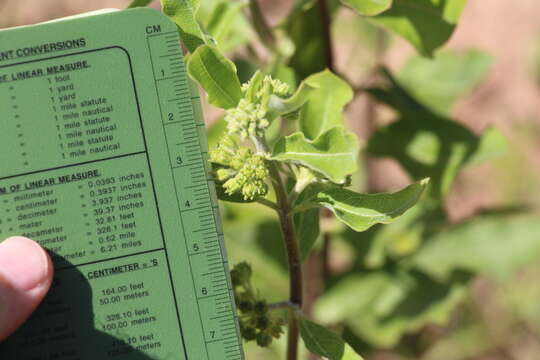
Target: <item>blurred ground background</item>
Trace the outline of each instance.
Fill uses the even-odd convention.
[[[484,51],[494,58],[488,77],[470,95],[461,100],[453,112],[456,118],[475,131],[480,131],[494,124],[508,136],[510,149],[507,154],[485,165],[465,170],[460,176],[447,204],[450,213],[455,221],[468,217],[482,209],[504,204],[526,204],[537,209],[540,202],[540,0],[520,0],[511,2],[503,0],[475,1],[470,0],[455,33],[446,48],[455,50],[478,49]],[[473,334],[465,335],[465,339],[446,341],[436,355],[424,359],[451,360],[540,360],[540,340],[530,329],[540,330],[540,266],[531,266],[506,284],[496,285],[486,278],[478,278],[473,287],[472,307],[489,331],[490,347],[469,355],[452,356],[452,347],[466,347],[472,343],[484,341]],[[89,1],[77,0],[0,0],[0,28],[30,24],[107,7],[124,8],[130,1],[98,0]],[[355,67],[356,62],[362,64],[362,45],[336,41],[337,66],[354,82],[361,83],[365,75],[362,68]],[[380,160],[372,164],[377,174],[386,174],[377,178],[376,189],[394,189],[409,181],[391,161]],[[411,46],[398,39],[393,39],[391,46],[381,60],[394,70],[398,70],[413,53]],[[288,0],[268,0],[263,3],[266,14],[275,24],[286,13],[292,2]],[[367,102],[362,94],[349,106],[348,119],[355,124],[365,113]],[[391,360],[404,359],[389,351],[381,350],[373,355],[369,360]],[[351,14],[344,10],[340,15],[339,35],[344,35]],[[275,292],[282,292],[286,289],[283,283],[276,283]],[[425,336],[436,336],[441,330],[435,327]],[[253,358],[269,359],[268,354],[262,353]],[[242,254],[237,254],[231,249],[232,258],[242,258]],[[519,305],[507,307],[508,302]]]

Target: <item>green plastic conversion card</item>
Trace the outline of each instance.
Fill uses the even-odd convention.
[[[0,346],[0,360],[114,360],[151,359],[230,360],[243,358],[214,186],[210,180],[204,126],[197,91],[186,75],[176,26],[156,10],[141,8],[113,12],[0,31],[0,240],[13,235],[24,235],[36,240],[49,250],[56,268],[55,280],[50,293],[38,310],[22,328]]]

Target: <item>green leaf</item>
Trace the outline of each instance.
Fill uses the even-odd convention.
[[[342,184],[346,182],[347,176],[356,171],[357,166],[358,141],[355,134],[346,131],[343,127],[335,127],[322,134],[313,141],[306,139],[303,133],[298,132],[280,139],[276,144],[273,151],[272,159],[280,161],[292,163],[307,167],[334,182]]]
[[[330,360],[342,360],[345,350],[345,342],[336,334],[317,324],[300,317],[299,322],[300,334],[308,350],[313,353],[324,357]]]
[[[293,217],[297,239],[298,239],[301,258],[304,262],[306,260],[316,242],[320,235],[320,208],[312,208],[304,211],[295,213]],[[287,190],[288,192],[292,191],[294,187],[299,186],[303,189],[312,181],[315,180],[315,176],[309,169],[301,168],[295,175],[295,181],[291,177],[288,182]],[[301,192],[293,204],[293,207],[303,202],[308,193],[299,189],[295,190]]]
[[[488,72],[492,63],[492,57],[480,51],[470,50],[462,53],[444,51],[437,53],[433,59],[428,59],[418,56],[411,57],[397,76],[398,82],[421,103],[425,106],[438,114],[449,115],[456,101],[468,93],[484,79]]]
[[[368,92],[378,100],[394,108],[399,114],[399,120],[379,129],[369,140],[366,150],[370,155],[378,157],[394,157],[406,171],[414,178],[430,177],[432,180],[431,195],[438,199],[442,199],[448,192],[459,170],[472,159],[484,159],[505,151],[505,142],[500,133],[496,132],[487,134],[482,149],[480,138],[462,125],[443,116],[435,113],[422,104],[405,89],[386,69],[381,70],[389,84],[387,88],[368,89]],[[481,148],[484,155],[476,157]]]
[[[429,179],[424,179],[409,186],[395,193],[361,194],[340,187],[321,184],[314,184],[308,190],[312,195],[307,197],[303,204],[317,204],[331,210],[338,219],[356,231],[364,231],[378,223],[388,224],[400,216],[417,203],[428,184]]]
[[[204,88],[208,95],[208,101],[213,105],[225,109],[235,107],[238,103],[242,96],[241,86],[236,73],[235,65],[221,54],[217,48],[209,45],[202,45],[188,58],[187,67],[189,74],[193,78]]]
[[[370,273],[362,274],[349,274],[340,280],[331,288],[326,291],[315,303],[314,314],[316,318],[328,323],[341,323],[349,317],[355,316],[361,311],[367,308],[372,307],[376,300],[380,298],[383,293],[390,294],[385,290],[392,286],[392,277],[388,273],[381,271],[371,271]]]
[[[149,5],[153,0],[134,0],[129,4],[128,8],[145,7]]]
[[[209,149],[213,149],[217,147],[219,142],[222,138],[226,132],[227,124],[223,116],[219,118],[207,128],[207,140]]]
[[[356,232],[347,226],[333,236],[345,244],[349,255],[353,258],[352,268],[373,270],[380,269],[406,259],[420,248],[428,235],[439,230],[447,221],[446,215],[438,202],[424,199],[390,224],[378,224],[363,232]]]
[[[275,214],[271,209],[255,204],[248,206],[242,204],[222,203],[221,209],[227,212],[222,216],[225,233],[225,239],[227,247],[231,252],[229,259],[231,263],[246,261],[255,269],[252,280],[256,284],[261,296],[265,298],[270,302],[278,301],[288,296],[288,284],[287,267],[276,263],[273,258],[269,257],[267,248],[275,249],[279,243],[280,250],[284,253],[283,246],[280,242],[275,242],[275,239],[280,237],[279,225],[269,229],[269,228],[260,224],[266,224],[274,220]],[[259,241],[253,241],[264,234],[268,247],[263,248],[259,246]]]
[[[241,11],[247,2],[243,0],[206,0],[201,2],[199,10],[197,11],[196,18],[205,32],[212,40],[207,39],[207,43],[213,42],[223,53],[227,53],[236,49],[246,44],[252,36],[252,32],[248,21]]]
[[[309,254],[320,234],[320,212],[318,208],[314,208],[294,215],[294,221],[297,238],[299,242],[300,253],[302,260],[306,260]]]
[[[280,80],[289,85],[291,90],[296,90],[298,85],[295,72],[291,67],[281,64],[276,64],[272,68],[271,76],[275,79]]]
[[[224,1],[217,4],[217,5],[214,9],[206,26],[206,30],[213,36],[219,46],[220,44],[225,42],[233,27],[240,16],[242,10],[247,4],[246,2],[234,1]]]
[[[344,356],[343,354],[342,360],[363,360],[363,359],[350,345],[346,344],[345,343],[345,347]]]
[[[285,26],[285,30],[294,44],[295,51],[291,58],[288,65],[295,70],[300,80],[305,78],[314,73],[322,71],[326,68],[325,45],[323,41],[324,31],[321,20],[318,6],[314,5],[316,2],[309,2],[303,6],[299,6],[291,13]]]
[[[282,241],[276,241],[276,239],[281,239],[281,228],[279,222],[275,219],[272,218],[257,225],[256,233],[252,237],[251,241],[255,242],[260,250],[263,252],[262,256],[271,261],[286,275],[288,271],[287,254]],[[253,212],[253,206],[245,206],[245,208],[250,208]]]
[[[454,30],[462,10],[465,5],[467,0],[394,0],[392,7],[388,10],[374,17],[369,18],[374,23],[402,37],[408,41],[423,55],[431,56],[435,50],[443,45],[450,37]]]
[[[321,72],[310,76],[304,81],[315,89],[309,96],[309,100],[302,108],[300,112],[299,123],[300,129],[308,139],[314,139],[334,126],[344,126],[343,114],[343,110],[346,104],[352,100],[353,96],[353,92],[350,86],[339,77],[327,70]]]
[[[205,37],[196,19],[196,14],[200,5],[200,0],[161,0],[162,8],[163,13],[169,17],[177,26],[179,30],[181,38],[184,44],[190,52],[194,52],[197,48],[205,43]]]
[[[371,16],[377,15],[386,10],[389,9],[392,4],[392,0],[341,0],[344,4],[350,7],[360,14],[360,15]]]
[[[486,129],[480,137],[476,152],[467,160],[467,165],[475,165],[498,157],[506,153],[508,148],[508,141],[502,132],[497,129],[493,127],[489,127],[491,128]]]
[[[413,178],[430,177],[433,185],[430,191],[435,198],[442,199],[448,192],[456,176],[469,157],[474,153],[478,145],[478,139],[473,133],[459,124],[446,119],[439,118],[419,113],[415,115],[409,114],[403,115],[398,121],[380,129],[370,138],[366,149],[369,154],[376,157],[394,157],[400,164]]]
[[[310,98],[310,95],[317,89],[317,84],[313,84],[313,85],[306,81],[304,81],[293,95],[287,99],[283,99],[271,94],[268,105],[270,111],[274,112],[280,115],[288,114],[297,110],[303,106]]]
[[[419,205],[407,212],[398,220],[388,225],[371,228],[375,231],[369,237],[359,240],[357,235],[352,241],[364,241],[368,242],[369,248],[365,253],[363,265],[369,268],[379,268],[385,265],[388,258],[392,258],[397,259],[408,255],[416,251],[421,244],[424,236],[425,222],[422,216],[425,212],[424,207]]]
[[[540,232],[540,219],[536,216],[488,216],[476,220],[472,220],[434,235],[420,251],[412,258],[411,263],[432,276],[443,281],[447,280],[455,270],[467,271],[489,275],[500,279],[504,279],[531,263],[540,260],[540,242],[537,237]]]
[[[466,286],[472,278],[465,274],[454,274],[448,282],[443,283],[437,282],[420,272],[416,271],[395,273],[387,271],[371,271],[366,273],[348,275],[340,280],[336,285],[325,292],[316,302],[314,312],[316,318],[329,323],[343,323],[356,335],[364,341],[374,346],[387,348],[395,346],[404,334],[421,329],[424,325],[433,323],[443,325],[447,323],[454,308],[462,301],[466,294]]]
[[[236,58],[233,61],[237,69],[237,74],[242,84],[247,83],[258,70],[259,66],[256,62],[249,60]]]
[[[218,43],[222,41],[226,36],[236,16],[238,16],[243,8],[247,6],[247,3],[243,2],[236,2],[221,2],[215,7],[206,27],[206,29],[214,38]]]
[[[256,100],[256,96],[257,92],[265,77],[263,72],[259,70],[257,70],[253,75],[249,81],[248,84],[247,88],[245,91],[245,97],[247,100],[252,102]]]

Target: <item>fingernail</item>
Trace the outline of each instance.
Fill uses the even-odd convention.
[[[0,243],[0,276],[15,289],[21,291],[28,291],[37,288],[46,281],[49,267],[48,257],[45,251],[35,242],[29,239],[21,237],[12,237]]]

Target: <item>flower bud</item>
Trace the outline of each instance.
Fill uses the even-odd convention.
[[[254,306],[252,301],[244,300],[242,301],[240,301],[238,305],[238,309],[242,312],[247,313],[251,312],[253,310]]]
[[[281,320],[282,319],[276,319],[279,321],[275,321],[273,325],[268,329],[268,333],[273,337],[277,339],[284,333],[283,328],[283,324]]]
[[[264,330],[268,328],[270,324],[268,317],[264,316],[260,316],[256,318],[255,322],[255,326],[257,329]]]
[[[268,306],[266,302],[267,301],[260,300],[255,303],[254,310],[257,314],[263,315],[267,313],[268,311]]]
[[[264,332],[259,332],[256,336],[256,341],[259,346],[264,347],[265,347],[269,346],[272,342],[272,337],[266,333]]]
[[[251,327],[243,327],[245,328],[241,328],[241,334],[243,338],[247,341],[251,341],[256,339],[258,334],[257,333],[255,328]]]
[[[246,285],[250,280],[252,274],[252,270],[250,265],[246,262],[240,262],[234,266],[230,273],[231,273],[231,280],[234,286],[239,286]]]

